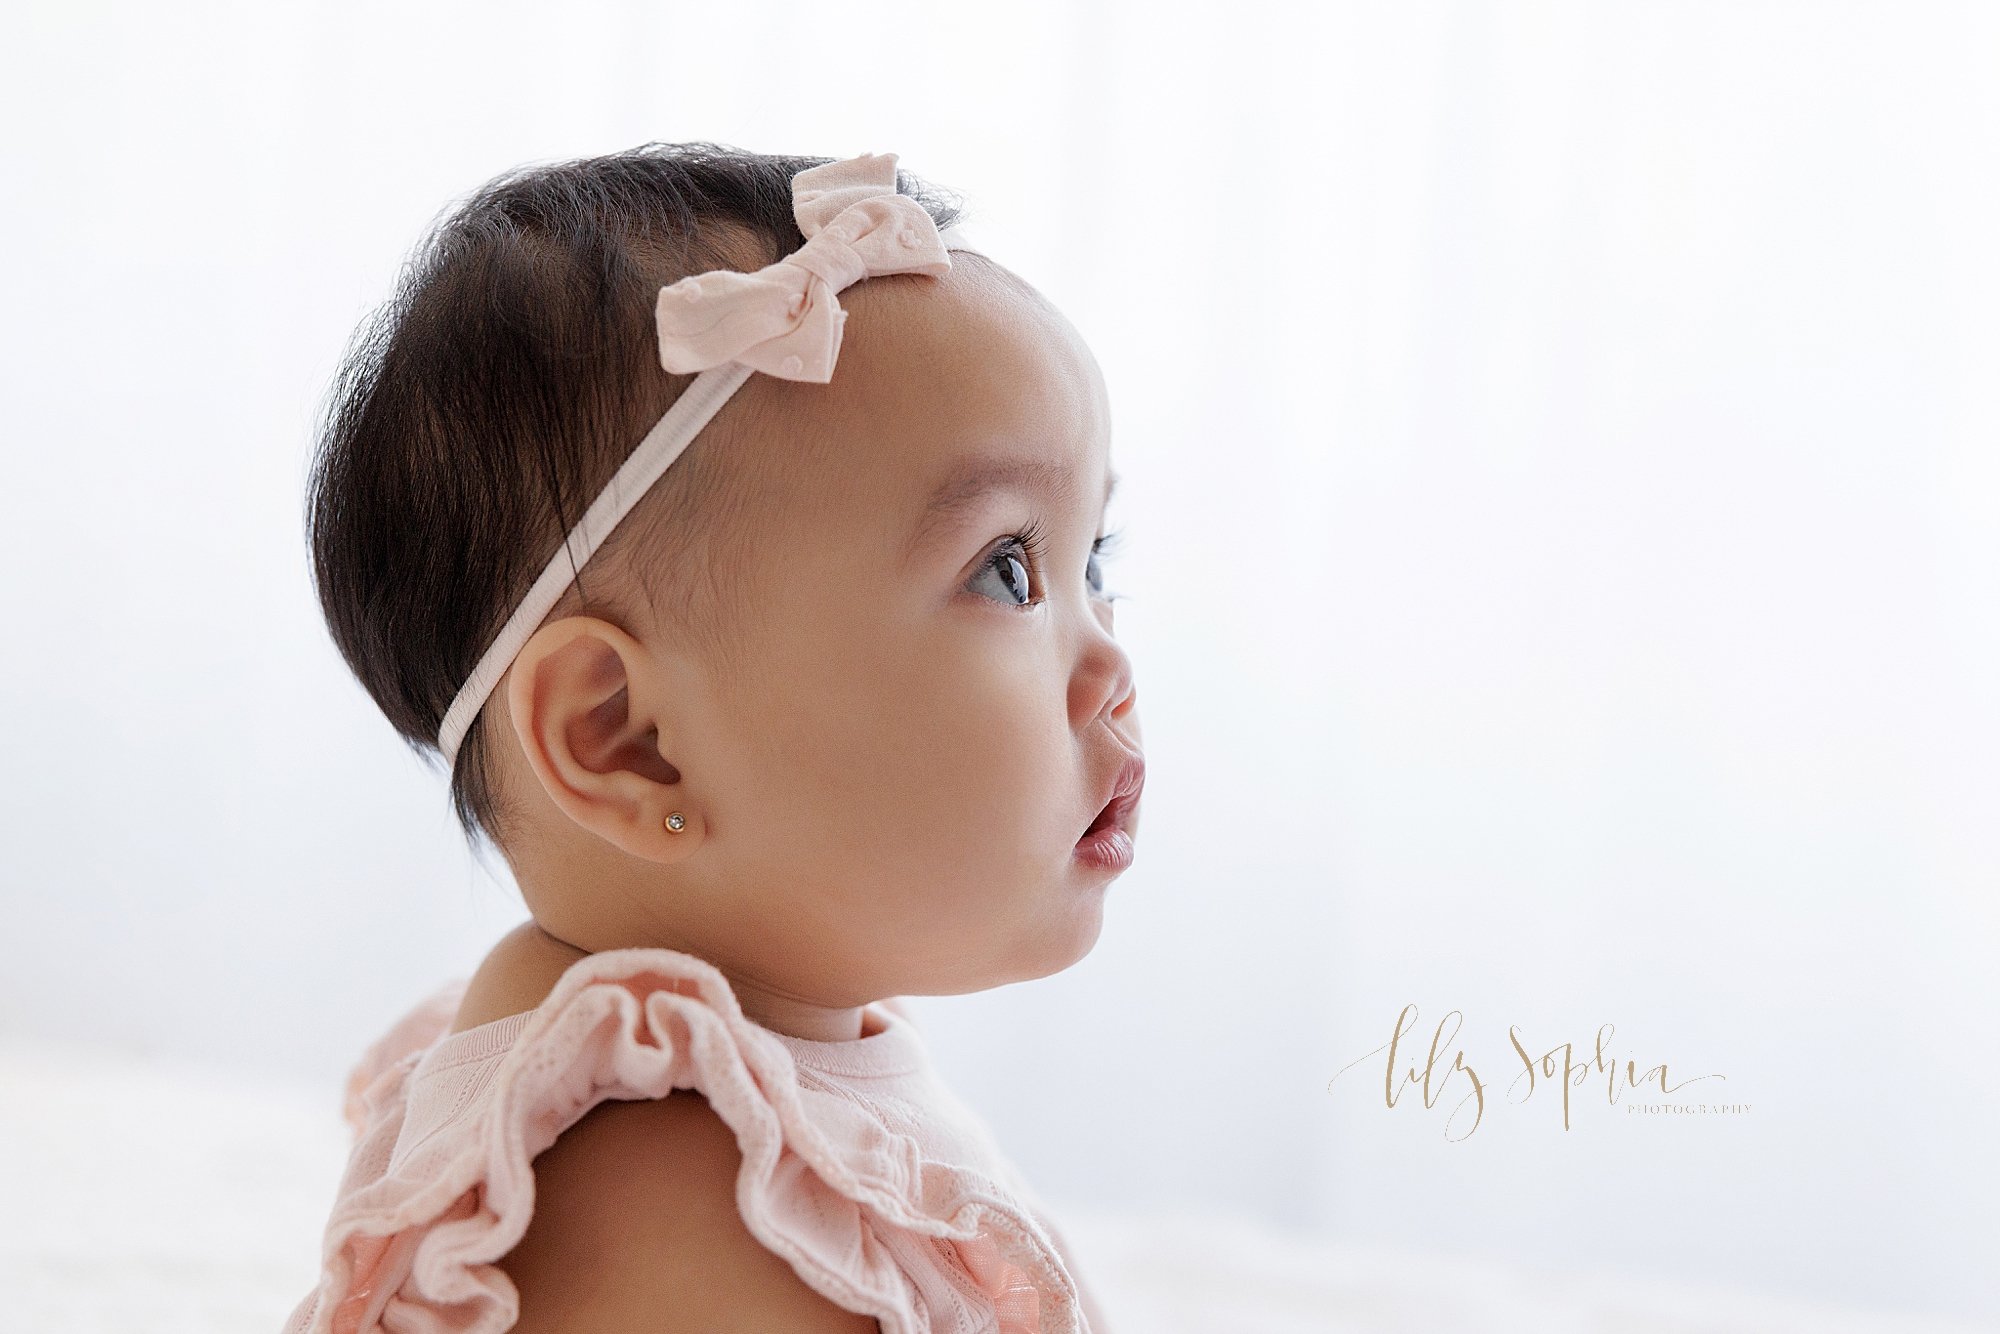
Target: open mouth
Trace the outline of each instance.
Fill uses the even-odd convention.
[[[1126,828],[1129,824],[1129,817],[1139,800],[1144,782],[1144,761],[1135,758],[1122,769],[1115,787],[1115,794],[1105,805],[1079,839],[1080,844],[1111,831]]]
[[[1084,833],[1082,837],[1086,839],[1122,823],[1124,806],[1128,803],[1128,799],[1121,798],[1107,804]]]
[[[1134,842],[1128,826],[1130,814],[1138,798],[1138,792],[1134,791],[1107,804],[1077,841],[1074,854],[1078,862],[1097,871],[1121,872],[1132,864],[1134,853]]]

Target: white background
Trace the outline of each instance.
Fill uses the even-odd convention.
[[[300,519],[312,421],[343,344],[434,213],[508,166],[683,138],[826,156],[894,150],[905,168],[966,194],[979,243],[1049,294],[1093,345],[1112,391],[1125,549],[1109,572],[1142,694],[1150,776],[1138,864],[1115,885],[1097,951],[1063,976],[974,997],[918,1001],[940,1064],[1049,1198],[1106,1209],[1219,1211],[1360,1240],[1813,1297],[1869,1308],[1996,1319],[1994,946],[2000,935],[2000,259],[2000,11],[1980,4],[1081,5],[38,4],[14,5],[0,59],[9,303],[0,334],[7,463],[0,504],[7,768],[0,780],[0,1034],[281,1081],[328,1108],[359,1048],[523,915],[460,844],[443,793],[348,678],[317,618]],[[1641,1117],[1581,1089],[1566,1131],[1557,1089],[1507,1103],[1510,1024],[1538,1051],[1613,1023],[1612,1055],[1693,1077],[1747,1113]],[[1420,1047],[1448,1010],[1490,1097],[1474,1134],[1411,1094],[1384,1102],[1378,1048],[1404,1004],[1420,1007]],[[318,1238],[299,1235],[301,1293]]]

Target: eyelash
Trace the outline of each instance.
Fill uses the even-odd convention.
[[[1042,569],[1046,552],[1046,536],[1038,518],[1031,521],[1023,528],[1009,535],[987,558],[988,563],[1011,542],[1025,550],[1035,570]],[[1092,556],[1102,561],[1119,549],[1124,530],[1120,528],[1095,539],[1092,546]],[[1102,601],[1109,603],[1122,599],[1124,595],[1108,591],[1100,595]],[[1024,609],[1035,604],[1017,604],[1017,609]]]

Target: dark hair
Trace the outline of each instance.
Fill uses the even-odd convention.
[[[404,266],[393,295],[355,330],[329,389],[307,487],[306,528],[315,588],[334,644],[399,735],[422,758],[443,763],[437,740],[444,713],[474,665],[592,499],[694,376],[668,374],[658,363],[652,310],[661,286],[719,267],[755,271],[804,245],[793,211],[792,177],[831,158],[765,155],[700,142],[646,145],[610,155],[515,168],[491,180],[433,223]],[[731,600],[716,560],[668,555],[706,551],[734,506],[722,450],[700,448],[715,431],[754,429],[739,391],[596,552],[550,616],[587,612],[620,621],[636,594],[681,635],[713,653],[726,653]],[[498,794],[482,713],[465,736],[450,777],[452,808],[468,841],[503,845],[518,826]],[[897,191],[918,199],[942,229],[963,214],[959,202],[899,169]],[[629,578],[627,550],[647,551],[645,578]]]

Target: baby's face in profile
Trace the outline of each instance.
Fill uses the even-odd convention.
[[[1107,396],[1093,358],[1070,323],[983,260],[958,256],[947,276],[874,279],[840,293],[850,314],[830,384],[770,383],[808,438],[758,441],[767,477],[744,578],[755,603],[744,677],[719,685],[727,734],[705,735],[693,789],[707,805],[710,848],[755,895],[763,930],[847,973],[864,973],[885,959],[889,991],[947,995],[1052,974],[1087,954],[1100,929],[1103,893],[1119,871],[1078,857],[1078,841],[1105,806],[1120,767],[1142,748],[1131,662],[1114,637],[1103,564],[1096,556],[1111,478]]]
[[[731,451],[745,486],[713,555],[715,582],[740,599],[727,670],[657,626],[634,626],[632,639],[589,617],[544,625],[512,668],[505,704],[534,776],[525,785],[534,833],[515,867],[541,926],[586,950],[653,944],[700,954],[747,990],[809,1006],[850,1006],[884,995],[962,993],[1053,974],[1085,956],[1100,932],[1104,892],[1122,869],[1078,851],[1141,743],[1131,662],[1115,638],[1100,558],[1111,472],[1107,397],[1093,358],[1072,326],[1010,275],[978,257],[958,255],[946,276],[886,275],[840,292],[848,316],[832,381],[823,385],[754,376],[738,394],[765,428],[695,442]],[[684,833],[662,831],[662,813],[685,811]]]

